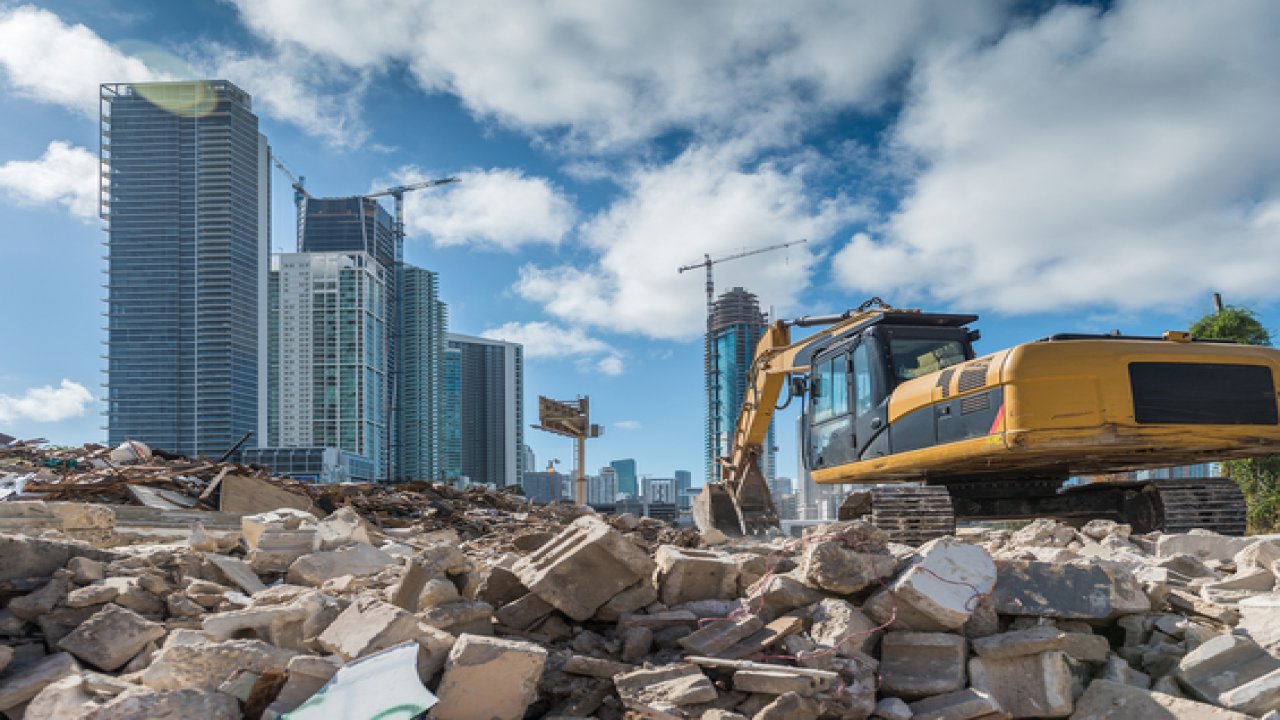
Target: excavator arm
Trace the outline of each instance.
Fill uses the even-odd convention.
[[[813,345],[841,335],[875,315],[893,309],[878,298],[872,298],[855,309],[840,314],[805,317],[794,320],[779,320],[769,325],[757,344],[749,374],[749,380],[736,424],[730,455],[717,459],[720,469],[720,480],[708,484],[695,500],[693,511],[694,521],[703,533],[713,527],[731,536],[762,534],[779,527],[779,520],[760,462],[769,428],[784,388],[790,392],[789,377],[809,372],[809,365],[800,363],[801,354]],[[795,342],[790,339],[792,327],[823,327],[819,331]]]

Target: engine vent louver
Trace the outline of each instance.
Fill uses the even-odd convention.
[[[957,385],[957,392],[961,393],[981,388],[987,385],[988,363],[984,363],[972,365],[963,369],[960,373],[959,379]]]
[[[990,397],[988,393],[983,393],[964,398],[960,400],[960,411],[962,415],[986,410],[990,408]]]
[[[949,368],[942,371],[937,382],[937,387],[941,387],[941,398],[948,398],[950,395],[950,385],[955,372],[955,368]]]

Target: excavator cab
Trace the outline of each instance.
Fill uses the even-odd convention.
[[[804,460],[808,470],[818,470],[889,454],[891,449],[888,413],[889,398],[895,388],[903,382],[934,373],[975,358],[972,343],[977,334],[963,326],[973,317],[914,313],[898,319],[909,324],[876,323],[834,343],[815,350],[812,356],[802,423]]]

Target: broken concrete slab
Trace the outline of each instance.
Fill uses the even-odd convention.
[[[969,720],[1008,717],[999,703],[992,695],[973,688],[968,688],[963,690],[918,700],[909,704],[913,720]]]
[[[886,633],[881,643],[880,671],[883,692],[909,699],[917,699],[956,691],[965,687],[967,646],[964,636],[945,633],[924,633],[892,631]]]
[[[13,671],[6,677],[0,680],[0,711],[7,711],[30,701],[48,685],[70,675],[80,672],[80,667],[72,655],[65,652],[59,652],[48,656],[23,669]]]
[[[81,660],[106,671],[116,670],[123,666],[149,643],[163,638],[166,634],[164,625],[150,621],[133,611],[113,604],[108,604],[61,640],[58,645]]]
[[[418,613],[417,616],[422,622],[455,635],[466,633],[476,635],[493,635],[493,608],[482,601],[461,600],[428,608]]]
[[[807,607],[804,612],[811,621],[810,635],[815,642],[825,647],[834,647],[836,654],[847,657],[857,653],[868,653],[879,638],[878,625],[847,601],[835,598],[828,598]]]
[[[744,692],[778,695],[793,693],[806,697],[811,697],[818,693],[827,691],[831,686],[831,680],[809,674],[798,673],[785,668],[767,670],[759,669],[739,670],[733,674],[731,682],[733,689]]]
[[[658,600],[658,590],[651,578],[645,577],[614,596],[597,610],[594,619],[603,622],[616,622],[625,615],[634,613],[639,610],[652,604]]]
[[[37,620],[40,616],[49,612],[68,595],[70,588],[70,581],[64,577],[55,577],[35,591],[13,599],[9,602],[7,608],[14,616],[30,622]]]
[[[93,720],[140,720],[144,718],[198,718],[202,720],[237,720],[242,717],[239,702],[233,697],[215,690],[193,689],[178,689],[166,691],[158,691],[146,688],[135,688],[118,695],[95,710],[89,717]]]
[[[801,575],[810,587],[838,594],[853,594],[884,580],[892,575],[897,566],[897,560],[888,552],[886,535],[866,521],[857,520],[849,522],[834,523],[816,528],[809,536],[801,564]]]
[[[611,598],[653,573],[656,566],[646,553],[602,520],[592,516],[584,516],[576,520],[555,538],[515,564],[513,571],[525,586],[568,616],[580,622],[588,619]],[[582,582],[582,578],[590,578],[590,582]]]
[[[973,687],[993,696],[1004,710],[1014,718],[1066,717],[1072,713],[1072,675],[1065,653],[1052,651],[1038,654],[997,659],[991,658],[975,658],[969,661],[970,682]]]
[[[525,630],[555,611],[553,606],[534,593],[528,593],[523,597],[500,608],[494,614],[495,619],[504,626],[518,630]]]
[[[1032,615],[1043,617],[1077,619],[1102,619],[1110,617],[1113,611],[1112,601],[1113,583],[1112,576],[1104,569],[1095,565],[1065,565],[1035,561],[1003,560],[997,563],[998,575],[993,596],[998,613],[1008,615]]]
[[[1252,538],[1225,536],[1195,528],[1188,533],[1163,535],[1156,541],[1155,554],[1161,558],[1179,554],[1191,554],[1203,560],[1231,561],[1235,555],[1257,540]]]
[[[375,653],[413,639],[418,633],[418,621],[415,616],[392,604],[370,597],[364,597],[350,604],[317,638],[318,645],[347,661]]]
[[[1160,718],[1164,720],[1250,720],[1250,716],[1211,705],[1102,679],[1095,679],[1076,702],[1072,720],[1136,720],[1148,718]]]
[[[142,684],[157,690],[170,690],[188,688],[214,690],[238,670],[242,669],[261,674],[270,670],[284,670],[294,653],[257,640],[239,640],[219,642],[206,642],[199,633],[193,637],[171,633],[165,644],[142,674]]]
[[[626,706],[638,711],[654,708],[673,707],[714,701],[718,696],[715,687],[698,666],[690,663],[683,663],[633,671],[615,676],[613,680],[619,695]]]
[[[288,583],[318,587],[330,580],[344,576],[360,576],[371,575],[399,563],[396,559],[381,550],[368,545],[356,544],[333,551],[314,552],[301,556],[290,565],[286,579]]]
[[[900,602],[910,604],[915,610],[948,628],[955,628],[964,624],[972,614],[980,597],[990,592],[996,583],[996,566],[987,551],[979,546],[967,544],[949,536],[934,539],[921,546],[912,564],[892,582],[890,588]]]
[[[464,634],[459,636],[450,653],[438,691],[439,703],[432,711],[431,717],[437,720],[466,720],[482,717],[498,720],[519,720],[537,696],[537,686],[547,660],[547,650],[528,642]],[[483,688],[484,692],[476,692],[476,688]]]
[[[706,624],[701,629],[678,640],[679,645],[691,654],[713,656],[763,629],[764,625],[759,616],[749,614],[739,617],[716,620]]]
[[[334,550],[351,544],[360,543],[373,545],[381,534],[350,507],[342,507],[320,520],[316,526],[313,542],[313,550],[318,551]]]
[[[265,590],[266,586],[248,563],[239,559],[214,553],[205,553],[204,558],[218,568],[227,581],[239,587],[251,595]]]
[[[1206,642],[1185,656],[1179,663],[1176,678],[1192,697],[1214,704],[1223,704],[1220,697],[1229,691],[1280,670],[1280,659],[1273,657],[1252,640],[1246,637],[1231,635],[1221,635]]]
[[[1052,626],[1039,626],[1028,629],[998,634],[972,640],[973,649],[978,656],[990,658],[1004,658],[1035,654],[1052,650],[1064,650],[1067,634]]]
[[[670,606],[698,600],[728,598],[737,595],[738,565],[732,558],[717,552],[686,549],[665,545],[659,547],[654,556],[661,601]]]

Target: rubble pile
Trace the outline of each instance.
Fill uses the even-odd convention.
[[[391,485],[364,483],[317,484],[271,475],[266,468],[173,455],[130,440],[113,449],[92,443],[75,449],[45,447],[37,442],[0,443],[0,501],[45,500],[58,514],[44,513],[46,527],[101,546],[156,540],[156,533],[138,534],[116,529],[132,524],[154,525],[161,515],[180,519],[173,537],[185,538],[187,523],[198,519],[209,529],[222,525],[238,531],[240,516],[289,507],[321,516],[347,506],[380,529],[413,527],[422,530],[452,529],[463,539],[500,544],[514,536],[554,532],[575,518],[574,508],[562,505],[538,505],[521,496],[479,487],[459,489],[443,483],[416,482]],[[637,529],[650,544],[697,545],[697,533],[646,519]],[[0,533],[14,523],[19,507],[0,503]],[[16,527],[29,530],[39,510],[28,504],[26,516],[16,517]],[[147,515],[119,509],[142,506],[159,512]]]
[[[655,542],[662,533],[652,521],[562,507],[563,522],[465,539],[464,531],[430,526],[380,527],[352,506],[328,513],[283,507],[242,517],[233,544],[193,526],[182,543],[98,547],[46,526],[0,536],[0,709],[10,718],[340,718],[409,717],[425,710],[430,718],[623,718],[959,720],[1013,718],[1280,718],[1280,543],[1277,538],[1235,538],[1206,533],[1134,536],[1126,526],[1096,520],[1080,529],[1041,519],[1017,531],[973,530],[913,547],[896,544],[864,520],[813,527],[804,537],[689,546]],[[481,507],[503,517],[505,524],[521,513]],[[57,502],[30,504],[53,513]]]

